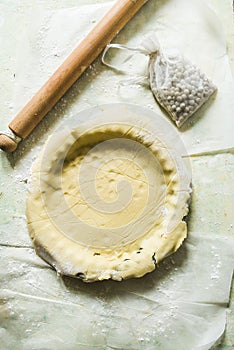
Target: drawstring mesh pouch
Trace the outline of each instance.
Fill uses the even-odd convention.
[[[181,55],[178,52],[170,53],[166,56],[160,52],[152,55],[150,58],[149,68],[150,84],[152,91],[159,104],[164,108],[178,127],[181,127],[185,122],[190,117],[208,100],[211,95],[215,92],[216,88],[213,84],[196,66],[192,64]]]
[[[178,127],[180,127],[205,103],[216,90],[216,88],[212,82],[201,72],[199,68],[184,58],[177,49],[164,51],[161,49],[156,36],[151,36],[144,41],[139,48],[129,48],[129,47],[117,44],[111,44],[106,47],[102,59],[103,63],[112,68],[119,69],[105,62],[105,58],[106,52],[111,48],[116,48],[129,50],[144,54],[149,56],[149,80],[151,89],[157,101],[161,105]]]

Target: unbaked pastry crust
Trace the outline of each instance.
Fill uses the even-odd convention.
[[[177,250],[187,235],[187,226],[183,219],[188,213],[188,202],[190,195],[190,176],[184,175],[187,171],[179,154],[173,156],[163,141],[159,139],[153,131],[135,124],[127,122],[127,116],[125,122],[112,122],[107,124],[97,123],[91,128],[85,129],[80,126],[66,134],[50,137],[39,159],[35,162],[32,172],[31,191],[28,196],[27,207],[28,228],[38,254],[49,263],[60,273],[64,275],[75,276],[87,282],[108,279],[120,280],[132,277],[140,277],[155,269],[156,264],[165,257]],[[147,157],[147,152],[153,156],[157,165],[162,171],[147,169],[154,175],[148,176],[146,163],[153,166],[149,161],[140,160],[140,166],[149,183],[144,179],[142,197],[149,200],[143,203],[140,211],[136,204],[137,202],[134,192],[129,204],[121,211],[115,213],[111,221],[105,220],[106,216],[113,215],[104,213],[100,222],[96,221],[100,212],[87,206],[80,210],[83,201],[75,174],[76,170],[88,156],[88,151],[101,144],[113,140],[118,142],[127,140],[147,150],[143,158]],[[105,199],[105,192],[109,187],[108,181],[116,179],[101,176],[98,181],[102,192],[98,193]],[[138,192],[134,171],[138,170],[133,165],[129,171],[129,162],[126,169],[130,172],[128,180],[132,178],[132,186]],[[129,149],[122,149],[117,143],[117,151],[121,153],[117,158],[118,162]],[[151,192],[160,194],[157,201],[149,197]],[[134,162],[139,156],[139,149],[133,156]],[[127,158],[120,162],[132,161],[128,153]],[[113,149],[111,149],[111,161],[115,161],[115,156],[113,160]],[[89,168],[85,168],[86,176],[89,176]],[[130,215],[135,210],[138,216]],[[74,218],[78,218],[79,223],[74,223]],[[110,150],[106,148],[106,155],[110,154]],[[82,214],[89,209],[88,215]],[[93,221],[89,222],[90,217],[94,217]],[[102,227],[94,227],[99,225],[102,221]],[[113,222],[114,228],[108,225]],[[133,205],[129,211],[125,209]],[[85,155],[79,150],[85,150]],[[94,160],[91,155],[90,162]]]

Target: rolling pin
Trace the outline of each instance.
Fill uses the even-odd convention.
[[[111,8],[105,15],[89,33],[78,45],[61,65],[25,106],[8,125],[9,129],[0,133],[0,148],[7,152],[12,152],[16,149],[19,142],[23,139],[27,137],[43,118],[81,75],[99,55],[105,47],[119,32],[127,23],[148,0],[117,0]]]

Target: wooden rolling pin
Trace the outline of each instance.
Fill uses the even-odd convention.
[[[22,139],[26,138],[42,119],[80,76],[98,56],[105,47],[119,32],[125,25],[148,0],[117,0],[113,6],[91,31],[75,49],[42,87],[8,125],[9,130],[4,132],[0,132],[0,148],[7,152],[12,152],[16,149],[18,144]]]

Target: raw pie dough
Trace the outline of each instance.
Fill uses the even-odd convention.
[[[27,214],[29,231],[34,243],[37,253],[63,275],[75,276],[87,282],[108,279],[120,280],[132,277],[140,277],[153,270],[158,262],[178,249],[187,235],[187,226],[183,218],[188,214],[188,202],[191,191],[190,187],[191,177],[179,154],[171,150],[170,142],[166,144],[162,136],[157,135],[157,130],[147,123],[143,126],[139,120],[144,120],[144,114],[148,113],[144,109],[129,118],[128,115],[135,107],[113,104],[112,109],[125,108],[125,115],[118,120],[108,118],[108,123],[103,123],[98,115],[104,111],[98,111],[93,123],[84,123],[71,130],[65,130],[51,137],[48,141],[43,152],[33,167],[31,184],[27,202]],[[164,137],[174,142],[174,129],[167,121],[163,121],[166,126],[167,133]],[[162,118],[153,114],[159,129]],[[108,107],[104,113],[108,114]]]

